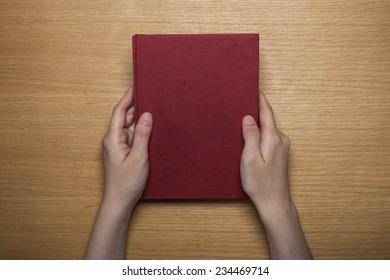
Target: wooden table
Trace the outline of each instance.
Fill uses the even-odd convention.
[[[100,141],[107,128],[112,108],[132,81],[131,35],[138,33],[229,33],[252,32],[261,34],[260,61],[260,84],[274,108],[278,126],[292,139],[290,173],[292,194],[298,209],[305,234],[316,259],[390,259],[390,1],[384,1],[170,1],[12,1],[0,0],[0,24],[0,259],[82,259],[101,197],[103,173]],[[139,204],[131,221],[127,247],[128,259],[267,259],[269,254],[263,227],[250,201],[171,202],[143,202]]]

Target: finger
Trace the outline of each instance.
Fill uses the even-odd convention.
[[[124,130],[127,136],[127,144],[131,149],[132,145],[134,136],[134,132],[133,132],[128,129],[126,130]]]
[[[253,147],[257,146],[258,148],[260,141],[260,132],[256,122],[252,116],[248,115],[243,118],[242,124],[243,136],[245,141],[245,145],[249,145]]]
[[[148,151],[148,146],[149,140],[152,130],[153,119],[151,114],[146,112],[141,115],[136,125],[135,130],[133,142],[132,152],[134,153],[138,153],[141,155],[147,155]]]
[[[272,130],[276,129],[276,126],[273,111],[271,106],[263,93],[260,93],[259,104],[259,111],[260,124],[261,130],[264,129],[272,129]]]
[[[133,143],[134,136],[135,130],[135,122],[133,122],[127,129],[129,137],[129,139],[128,143],[129,147],[132,147]]]
[[[110,130],[115,131],[124,128],[126,120],[126,112],[129,108],[132,103],[133,99],[133,90],[134,89],[130,88],[114,108],[110,124]]]
[[[245,143],[243,154],[243,156],[252,156],[255,154],[259,154],[260,152],[260,132],[256,122],[252,116],[248,115],[243,118],[242,125],[242,130]]]
[[[134,104],[127,110],[126,115],[125,127],[127,128],[131,126],[134,122]]]

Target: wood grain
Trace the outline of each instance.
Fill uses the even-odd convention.
[[[261,35],[260,60],[260,84],[274,108],[278,125],[292,140],[290,171],[292,193],[300,215],[303,228],[315,259],[390,259],[390,1],[363,1],[156,1],[10,1],[0,0],[0,131],[0,259],[82,259],[102,193],[102,170],[100,141],[107,128],[112,108],[132,81],[131,35],[138,33],[226,33],[255,32]],[[128,259],[267,259],[269,253],[262,225],[251,202],[144,202],[139,205],[131,222],[128,240]]]

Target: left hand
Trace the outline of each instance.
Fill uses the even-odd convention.
[[[152,124],[153,122],[151,113],[142,113],[135,127],[134,107],[133,102],[133,90],[131,87],[114,108],[110,124],[109,130],[102,141],[104,153],[104,165],[105,187],[104,191],[103,202],[107,202],[117,209],[126,210],[131,210],[135,205],[143,193],[147,180],[149,171],[148,148],[149,139],[152,131]]]
[[[143,192],[147,181],[149,169],[148,156],[148,144],[152,128],[152,115],[149,113],[142,114],[136,126],[134,120],[134,106],[131,106],[133,102],[133,90],[129,89],[114,108],[110,124],[109,130],[102,141],[104,152],[104,157],[105,185],[103,198],[98,213],[96,220],[85,255],[85,259],[124,259],[125,255],[125,246],[127,227],[133,209]]]

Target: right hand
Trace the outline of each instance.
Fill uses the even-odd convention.
[[[288,208],[291,200],[289,191],[288,168],[288,155],[290,144],[290,139],[276,127],[272,109],[265,96],[261,93],[259,97],[260,125],[260,130],[252,116],[245,116],[242,125],[243,133],[245,144],[241,159],[241,164],[240,168],[242,185],[244,190],[254,203],[260,212],[260,214],[275,208],[282,209]]]

